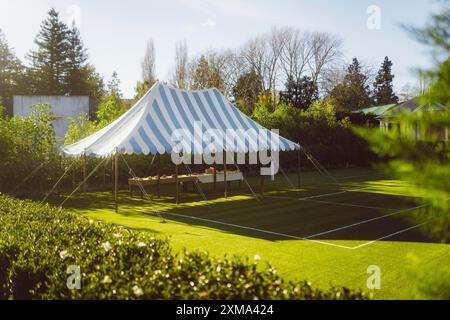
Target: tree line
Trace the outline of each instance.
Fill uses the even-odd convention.
[[[272,110],[281,102],[290,103],[296,108],[307,109],[316,99],[329,97],[334,99],[336,111],[348,111],[375,105],[379,105],[398,102],[398,98],[394,92],[392,84],[392,63],[387,56],[382,63],[376,77],[372,76],[371,67],[363,66],[356,57],[349,66],[344,67],[342,49],[343,41],[337,37],[328,33],[304,31],[291,27],[282,28],[272,28],[269,32],[253,37],[237,49],[212,50],[190,57],[186,41],[176,42],[174,62],[169,82],[182,89],[200,89],[216,87],[230,99],[242,110],[248,114],[252,113],[260,95],[270,93]],[[52,8],[43,22],[35,40],[36,48],[26,55],[27,65],[19,60],[9,46],[4,35],[0,29],[0,95],[7,106],[11,106],[13,94],[52,95],[88,95],[98,101],[104,99],[108,91],[103,78],[88,60],[88,54],[75,23],[69,26],[61,20],[57,11]],[[154,41],[149,38],[142,63],[142,78],[135,84],[136,99],[142,96],[155,82],[158,78],[155,71],[156,58]]]

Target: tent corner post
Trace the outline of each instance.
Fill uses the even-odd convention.
[[[227,177],[227,154],[225,150],[224,155],[224,197],[227,198],[228,193],[227,182],[228,184]]]
[[[297,160],[298,164],[297,165],[297,169],[298,187],[300,193],[301,183],[301,158],[300,149],[300,145],[298,142],[299,147],[297,151]]]
[[[87,161],[86,157],[86,153],[84,152],[82,157],[83,159],[83,181],[87,180],[86,179],[86,161]],[[86,183],[87,182],[83,183],[82,189],[82,193],[86,193]]]
[[[118,213],[118,159],[119,161],[118,157],[119,155],[117,147],[115,150],[114,159],[114,192],[115,208],[115,212]]]
[[[160,158],[160,153],[157,153],[157,182],[156,186],[157,192],[157,197],[160,198],[160,179],[161,175],[160,166],[161,162]]]
[[[175,202],[177,206],[179,203],[179,187],[178,170],[178,166],[179,165],[175,164],[175,190],[176,193],[175,198]]]

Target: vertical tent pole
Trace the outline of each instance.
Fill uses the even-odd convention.
[[[118,157],[119,155],[118,150],[116,147],[114,158],[114,192],[115,206],[115,210],[117,214],[118,212]]]
[[[84,182],[82,188],[82,192],[85,193],[86,191],[86,180],[85,182],[86,178],[86,155],[87,154],[83,153],[83,180]]]
[[[178,165],[175,165],[175,176],[176,194],[175,201],[177,205],[179,202],[179,188],[178,171]]]
[[[224,185],[225,183],[224,190],[224,197],[227,198],[227,190],[228,192],[227,187],[227,154],[225,150],[224,155]]]
[[[111,188],[112,194],[114,194],[114,166],[115,168],[114,154],[112,154],[111,157],[111,174],[110,178]]]
[[[157,153],[157,182],[156,186],[157,190],[157,196],[159,199],[160,195],[160,178],[161,174],[160,169],[160,155],[161,154]]]
[[[265,176],[261,174],[261,171],[260,174],[260,192],[262,197],[264,194],[264,190]]]
[[[103,187],[107,186],[106,185],[106,171],[107,161],[105,161],[105,165],[103,167]]]
[[[216,192],[217,176],[216,170],[217,170],[216,162],[214,162],[213,167],[213,192]]]
[[[301,160],[300,147],[297,151],[298,165],[297,170],[298,186],[299,190],[301,187]]]

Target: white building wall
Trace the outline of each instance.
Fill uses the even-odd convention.
[[[83,112],[89,115],[89,96],[13,96],[13,116],[27,116],[31,113],[33,105],[44,103],[52,106],[52,111],[55,117],[54,126],[55,134],[63,139],[68,128],[68,117],[77,118],[79,114]]]

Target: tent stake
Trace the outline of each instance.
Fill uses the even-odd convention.
[[[117,148],[116,149],[114,157],[114,192],[115,206],[115,210],[117,214],[118,212],[118,158],[119,154]]]

